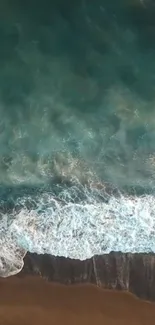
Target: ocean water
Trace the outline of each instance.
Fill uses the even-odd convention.
[[[152,0],[122,0],[114,1],[102,0],[54,1],[44,0],[23,2],[19,1],[3,0],[0,4],[0,276],[6,276],[18,273],[23,265],[23,258],[27,251],[82,259],[114,250],[125,252],[155,252],[155,64],[155,6]]]

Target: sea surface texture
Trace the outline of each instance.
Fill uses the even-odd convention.
[[[23,259],[27,251],[84,260],[96,254],[103,254],[111,251],[132,252],[155,252],[155,59],[155,2],[150,0],[73,0],[33,0],[21,1],[1,0],[0,5],[0,275],[5,277],[19,272],[23,266]]]

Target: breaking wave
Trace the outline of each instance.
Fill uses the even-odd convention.
[[[68,189],[63,186],[57,185],[58,194],[56,198],[54,191],[47,191],[30,196],[26,195],[16,201],[14,208],[9,214],[4,214],[1,220],[0,237],[0,245],[2,248],[0,252],[0,267],[1,271],[0,275],[5,277],[19,272],[23,265],[23,258],[26,251],[35,252],[41,254],[47,253],[58,256],[63,256],[83,260],[91,257],[96,254],[110,253],[110,251],[133,252],[155,252],[155,243],[154,239],[155,233],[155,199],[152,195],[132,196],[126,196],[118,192],[113,193],[108,191],[106,186],[99,189],[95,188],[73,185]]]

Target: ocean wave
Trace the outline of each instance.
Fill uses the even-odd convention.
[[[122,194],[105,196],[105,189],[89,189],[82,186],[81,198],[84,193],[83,199],[78,200],[75,194],[81,191],[74,186],[67,189],[61,188],[57,197],[51,192],[44,192],[33,197],[34,204],[34,208],[29,208],[32,198],[31,196],[25,196],[17,200],[18,209],[14,208],[10,215],[5,214],[1,220],[0,238],[1,244],[0,261],[1,276],[6,276],[20,272],[23,265],[23,258],[27,250],[28,251],[42,254],[46,253],[57,256],[61,256],[84,260],[98,254],[110,253],[110,251],[133,252],[155,252],[155,244],[154,240],[155,232],[155,199],[153,195],[135,196],[125,196]]]
[[[143,6],[140,0],[135,6],[129,1],[123,4],[121,0],[109,5],[109,1],[100,1],[93,2],[66,3],[59,1],[37,2],[37,11],[34,2],[17,3],[13,5],[2,1],[1,11],[4,18],[0,24],[1,49],[0,56],[0,136],[0,276],[7,276],[19,272],[23,265],[23,258],[26,251],[64,256],[82,259],[114,250],[137,252],[155,251],[154,243],[155,175],[155,113],[154,78],[155,74],[153,14],[154,9],[151,1]],[[128,192],[123,193],[103,186],[95,186],[98,180],[102,185],[105,181],[113,184],[121,190],[138,187],[142,189],[141,194]],[[53,185],[54,179],[65,180],[68,185]],[[78,185],[70,185],[74,179],[78,180]],[[94,185],[89,186],[90,179]],[[47,189],[49,182],[52,188]]]

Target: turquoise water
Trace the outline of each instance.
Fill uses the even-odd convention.
[[[15,252],[21,247],[21,257],[26,250],[52,253],[79,258],[88,257],[95,253],[101,253],[116,248],[126,251],[132,247],[132,251],[145,251],[154,250],[152,223],[149,223],[149,230],[144,231],[144,222],[137,231],[145,233],[137,247],[135,243],[137,239],[131,240],[121,236],[120,220],[123,206],[123,218],[127,233],[131,233],[131,227],[137,219],[143,220],[140,204],[143,211],[148,199],[147,216],[154,216],[155,166],[155,20],[155,7],[153,2],[148,0],[104,1],[60,1],[11,1],[1,1],[0,8],[0,201],[0,210],[2,221],[7,220],[6,227]],[[109,218],[115,218],[119,230],[117,242],[112,244],[112,238],[101,244],[102,240],[97,243],[94,238],[101,226],[93,221],[95,232],[92,236],[92,244],[83,251],[76,249],[85,245],[78,241],[70,247],[49,250],[49,244],[45,247],[35,245],[35,234],[43,234],[43,219],[46,232],[51,237],[50,218],[55,218],[56,223],[61,217],[65,205],[69,210],[66,215],[70,221],[76,218],[81,218],[81,227],[90,225],[88,216],[94,215],[94,221],[99,216],[104,219],[106,211],[112,211]],[[28,227],[27,219],[37,221],[42,226],[37,226],[40,232],[32,235],[24,235],[27,228],[17,227],[16,220],[26,222],[24,227]],[[65,225],[61,228],[57,222],[56,231],[64,234]],[[135,210],[129,213],[127,206],[131,208],[132,202],[135,202]],[[56,244],[52,247],[57,247],[60,237],[55,232]],[[3,240],[6,241],[4,228],[2,223]],[[126,221],[133,214],[134,222]],[[119,198],[119,202],[113,202],[113,196]],[[98,238],[104,237],[105,227]],[[78,229],[76,238],[82,238]],[[9,229],[14,229],[15,235],[11,234]],[[41,205],[42,201],[47,194],[46,201]],[[81,211],[81,205],[85,205],[85,209]],[[75,207],[80,204],[79,210]]]
[[[111,1],[74,1],[71,5],[69,1],[63,5],[63,1],[45,1],[20,2],[2,1],[0,13],[0,38],[1,42],[0,57],[0,170],[1,184],[33,184],[47,183],[55,174],[69,178],[71,174],[86,181],[90,178],[113,183],[118,187],[140,187],[148,189],[154,189],[155,180],[154,175],[155,126],[154,91],[155,68],[154,57],[155,52],[154,35],[154,6],[148,1],[145,5],[138,1],[117,1],[117,5]]]

